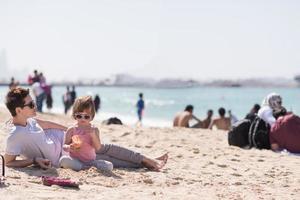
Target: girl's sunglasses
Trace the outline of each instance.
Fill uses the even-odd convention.
[[[30,108],[31,109],[35,108],[36,105],[35,105],[34,101],[32,101],[28,103],[23,105],[22,108],[26,107],[26,106]]]
[[[75,118],[78,119],[83,119],[87,120],[91,119],[91,116],[86,114],[75,114]]]

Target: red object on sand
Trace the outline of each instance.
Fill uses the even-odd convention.
[[[68,179],[56,177],[52,177],[42,176],[42,181],[44,185],[49,186],[56,185],[66,187],[72,187],[79,188],[79,184],[74,181]]]

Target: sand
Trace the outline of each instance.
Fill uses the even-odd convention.
[[[227,133],[223,131],[212,130],[177,128],[162,128],[118,126],[119,125],[104,126],[98,121],[93,122],[100,128],[102,141],[109,142],[133,149],[151,157],[155,157],[169,151],[169,161],[161,172],[155,172],[144,169],[115,169],[110,173],[98,171],[94,168],[78,172],[66,169],[55,169],[43,170],[32,167],[17,169],[7,168],[5,186],[0,187],[0,199],[56,199],[131,199],[225,199],[300,199],[300,157],[276,153],[266,150],[246,150],[227,145]],[[42,186],[40,175],[70,178],[80,183],[80,189],[73,189],[56,186]],[[5,151],[5,139],[7,134],[3,126],[10,117],[6,109],[0,107],[0,151],[2,155]],[[42,114],[40,118],[47,119],[67,125],[73,124],[73,120],[68,116],[49,114]]]

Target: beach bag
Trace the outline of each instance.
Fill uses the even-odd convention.
[[[248,145],[249,145],[248,135],[251,124],[251,121],[248,119],[243,119],[233,124],[231,129],[228,133],[228,141],[229,145],[237,146],[240,147],[244,147]]]
[[[0,176],[0,185],[4,184],[4,182],[5,178],[4,180],[5,174],[5,161],[3,156],[1,155],[0,154],[1,158],[1,166],[2,172]]]
[[[104,121],[103,120],[103,124],[108,125],[114,124],[119,125],[123,125],[122,121],[118,118],[117,117],[113,117],[108,119]]]
[[[264,121],[264,120],[257,116],[256,116],[254,120],[251,124],[249,131],[248,138],[250,147],[254,147],[260,149],[270,149],[270,141],[269,139],[270,125]]]

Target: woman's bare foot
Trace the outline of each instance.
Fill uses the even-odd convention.
[[[144,158],[142,161],[142,164],[147,168],[154,171],[159,171],[164,167],[167,162],[168,158],[168,154],[167,153],[155,159],[152,159],[145,157]]]

